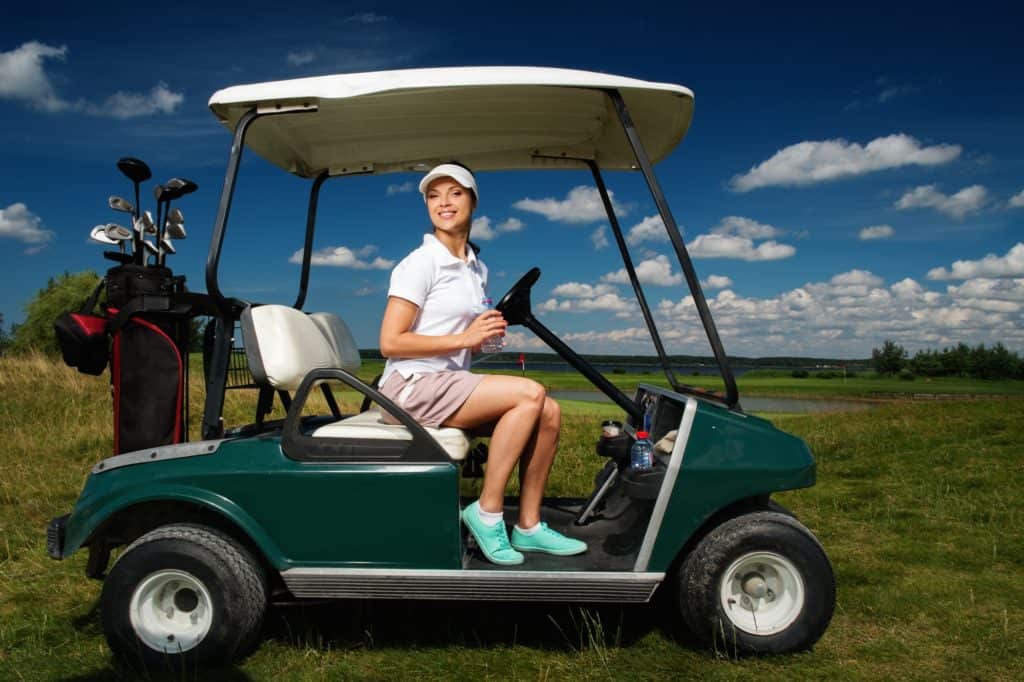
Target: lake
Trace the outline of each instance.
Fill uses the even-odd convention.
[[[800,413],[858,411],[865,411],[877,406],[873,402],[832,399],[805,399],[793,398],[741,397],[740,402],[745,412],[767,412]],[[557,390],[550,393],[551,397],[558,399],[592,402],[611,403],[610,399],[602,393],[595,391],[567,390]]]

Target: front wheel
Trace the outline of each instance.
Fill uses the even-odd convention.
[[[682,563],[678,572],[679,604],[683,617],[694,634],[717,648],[720,644],[728,651],[751,653],[786,653],[810,648],[821,637],[831,620],[835,601],[835,583],[831,565],[821,545],[811,533],[793,517],[775,512],[754,512],[726,521],[706,535]]]
[[[143,535],[125,550],[106,578],[100,601],[100,614],[105,635],[115,655],[151,669],[180,669],[221,665],[244,653],[258,635],[267,600],[263,571],[251,554],[231,537],[209,527],[182,524],[162,527]]]

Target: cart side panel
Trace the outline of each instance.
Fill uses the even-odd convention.
[[[815,463],[809,448],[803,440],[779,430],[763,419],[740,414],[700,401],[678,476],[653,549],[648,570],[665,571],[690,537],[717,511],[744,499],[775,492],[812,486],[815,481]]]
[[[448,569],[461,567],[461,539],[458,512],[458,471],[451,463],[395,465],[347,463],[300,463],[283,456],[278,439],[265,437],[226,442],[212,455],[138,464],[92,474],[67,523],[65,557],[90,541],[90,537],[115,515],[129,513],[133,506],[159,501],[194,504],[216,512],[242,530],[259,547],[270,564],[281,570],[299,566],[344,566]],[[170,514],[165,523],[177,522]]]

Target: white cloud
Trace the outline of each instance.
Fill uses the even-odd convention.
[[[986,188],[980,185],[974,185],[967,187],[952,195],[948,196],[937,190],[936,185],[927,185],[917,187],[907,192],[896,202],[895,207],[901,210],[924,207],[933,208],[939,211],[957,219],[962,219],[969,213],[978,211],[985,205],[988,199],[988,194]]]
[[[561,200],[550,197],[542,199],[525,198],[514,202],[513,207],[519,210],[541,214],[552,221],[570,223],[586,223],[601,220],[607,217],[599,192],[596,188],[585,186],[577,186],[570,190],[565,199]],[[614,203],[614,193],[609,192],[616,214],[622,216],[628,214],[628,208]]]
[[[409,193],[416,189],[416,183],[410,181],[398,184],[389,184],[386,189],[387,196],[393,196],[399,194]]]
[[[607,284],[600,284],[592,285],[584,283],[574,282],[568,282],[556,286],[552,291],[552,295],[568,298],[590,298],[617,292],[616,288]]]
[[[48,58],[64,61],[67,54],[67,46],[54,47],[35,41],[30,41],[9,52],[0,53],[0,98],[22,100],[35,108],[50,112],[62,111],[70,105],[58,95],[43,67],[43,61]]]
[[[473,219],[472,223],[470,237],[475,241],[489,241],[494,239],[498,236],[491,224],[491,219],[486,216],[482,216]]]
[[[647,216],[639,223],[630,228],[626,236],[626,242],[630,245],[634,246],[645,241],[652,241],[667,242],[669,239],[660,215]]]
[[[184,95],[169,90],[167,84],[161,81],[147,93],[133,93],[120,91],[108,97],[102,104],[85,103],[79,104],[86,113],[97,116],[126,119],[162,113],[167,114],[172,114],[184,100]]]
[[[657,255],[656,257],[642,261],[635,267],[637,278],[642,283],[660,286],[670,286],[679,284],[683,278],[682,272],[673,273],[671,263],[666,255]],[[629,283],[628,272],[623,268],[615,272],[606,274],[601,277],[601,281],[613,283]]]
[[[372,260],[366,260],[378,250],[376,246],[368,245],[356,250],[344,246],[326,247],[315,251],[311,256],[311,264],[324,266],[343,267],[355,269],[389,269],[394,266],[395,261],[380,257],[376,257]],[[301,248],[293,254],[289,260],[290,263],[301,264],[303,252]]]
[[[750,239],[770,239],[785,235],[786,231],[768,224],[764,224],[751,219],[739,216],[725,216],[719,224],[711,229],[712,234],[734,235]]]
[[[521,232],[525,224],[522,221],[515,217],[511,217],[496,226],[496,229],[500,232]]]
[[[1024,277],[1024,241],[1015,245],[1003,256],[989,254],[979,260],[957,260],[952,265],[951,270],[947,270],[943,267],[934,268],[928,272],[927,277],[933,280],[970,279],[981,277],[1001,278],[1006,277]]]
[[[291,52],[287,54],[286,59],[289,64],[293,66],[302,66],[311,63],[316,60],[316,54],[311,50],[303,50],[296,52]]]
[[[43,61],[48,58],[64,60],[68,52],[66,46],[54,47],[32,40],[9,52],[0,53],[0,98],[14,99],[23,101],[33,108],[52,113],[68,110],[77,111],[96,116],[124,119],[161,113],[172,114],[184,100],[184,96],[171,90],[162,80],[147,93],[138,93],[119,91],[109,96],[101,104],[85,100],[70,102],[60,97],[43,67]]]
[[[752,240],[743,237],[715,234],[705,234],[697,237],[686,246],[692,258],[731,258],[749,261],[762,261],[784,259],[792,256],[797,252],[794,247],[771,240],[763,242],[755,247]]]
[[[734,284],[730,277],[711,274],[706,279],[701,281],[702,288],[707,289],[722,289],[730,287]]]
[[[893,236],[894,230],[891,226],[884,224],[882,225],[878,225],[866,227],[860,230],[858,237],[861,240],[870,240],[887,239]]]
[[[0,210],[0,238],[9,237],[31,245],[26,251],[27,254],[33,254],[43,249],[55,236],[52,231],[44,229],[41,218],[30,211],[25,204],[18,202]]]
[[[1024,190],[1020,190],[1022,191],[1015,195],[1009,200],[1009,206],[1016,208],[1024,207]]]
[[[931,166],[950,162],[958,157],[962,151],[959,145],[942,144],[923,148],[919,141],[907,134],[895,134],[874,139],[864,146],[841,139],[801,142],[781,149],[770,158],[751,168],[747,173],[735,175],[730,182],[732,191],[743,192],[767,186],[803,186],[857,176],[876,171],[910,165]]]
[[[607,238],[605,225],[600,225],[590,236],[590,237],[594,250],[601,250],[609,246],[609,242]]]

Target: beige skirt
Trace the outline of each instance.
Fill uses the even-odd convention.
[[[418,422],[424,426],[437,428],[461,407],[485,376],[462,370],[415,374],[406,380],[397,370],[380,387],[380,392],[400,406]],[[382,421],[393,424],[399,424],[398,420],[382,409]]]

